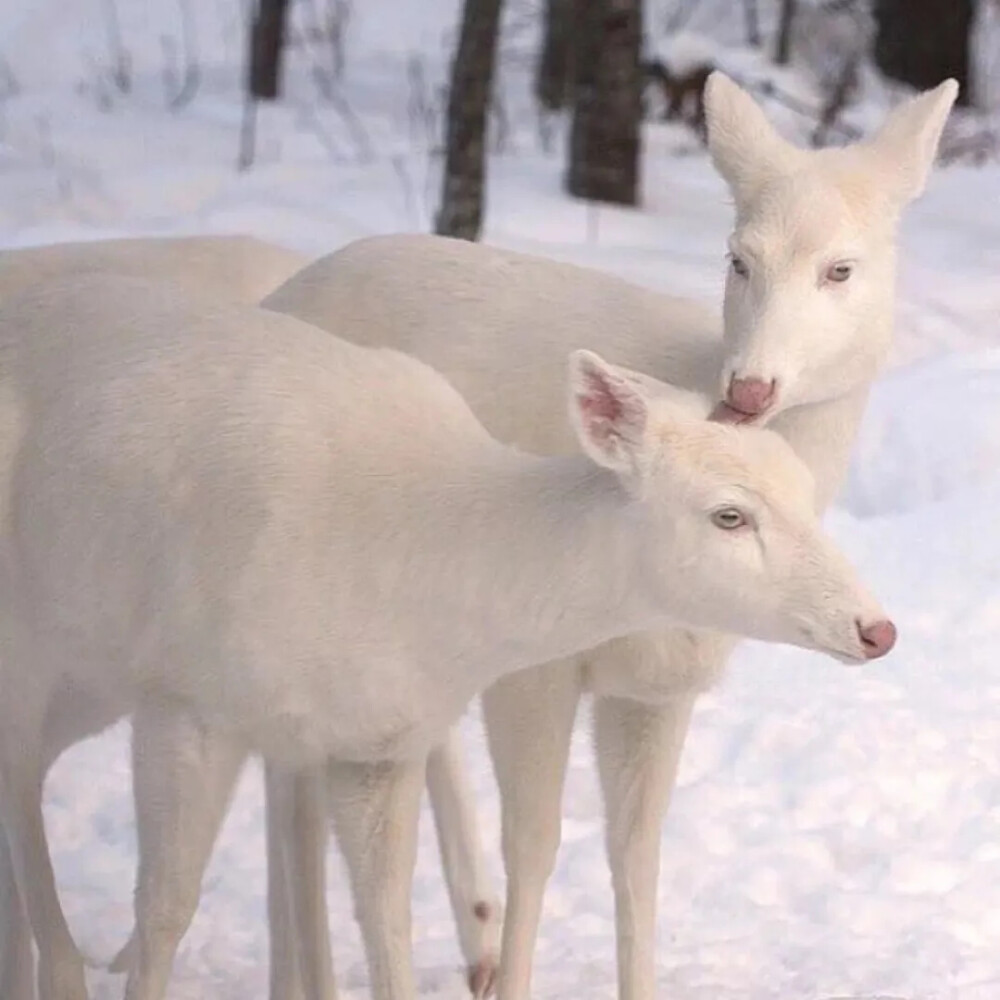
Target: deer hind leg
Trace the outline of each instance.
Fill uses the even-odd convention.
[[[268,856],[268,904],[270,939],[270,1000],[336,1000],[336,991],[329,937],[329,920],[326,896],[326,850],[328,835],[328,811],[326,797],[326,776],[323,767],[291,771],[267,761],[265,768]]]
[[[163,1000],[176,951],[196,911],[202,879],[246,753],[245,747],[206,728],[180,704],[163,700],[141,706],[133,718],[133,775],[139,854],[135,930],[125,995],[126,1000]]]
[[[418,819],[425,780],[425,760],[363,764],[336,762],[329,764],[328,785],[329,804],[338,840],[349,872],[356,916],[362,931],[369,968],[370,990],[373,1000],[415,1000],[411,936],[411,892],[416,853]]]
[[[496,985],[502,908],[488,875],[482,852],[473,797],[465,773],[458,730],[453,728],[444,742],[434,749],[428,758],[426,779],[436,826],[443,866],[462,951],[467,964],[470,991],[477,998],[488,996]]]
[[[28,914],[14,877],[14,870],[5,835],[0,831],[0,997],[4,1000],[34,1000],[34,960],[32,950],[32,934]],[[67,748],[101,731],[114,722],[120,714],[116,707],[89,693],[64,684],[48,699],[43,730],[40,793],[46,775],[53,764]]]
[[[581,691],[580,673],[572,660],[524,670],[497,683],[482,696],[490,752],[502,796],[502,848],[507,877],[507,895],[503,927],[498,1000],[525,1000],[530,994],[533,958],[547,882],[553,870],[561,836],[561,799],[575,716]]]
[[[656,900],[660,861],[661,826],[676,778],[696,694],[684,691],[667,704],[652,706],[616,697],[597,697],[594,704],[594,737],[606,814],[606,844],[615,894],[619,1000],[655,1000],[655,946]]]
[[[43,745],[46,692],[35,689],[17,691],[18,713],[16,719],[7,719],[0,733],[0,812],[6,839],[5,853],[8,864],[5,891],[15,902],[22,899],[38,951],[37,984],[40,1000],[87,1000],[83,962],[71,934],[60,904],[45,832],[42,808],[42,789],[47,763]],[[20,990],[24,990],[24,967],[14,968],[25,960],[23,936],[24,929],[15,925],[9,929],[9,940],[14,952],[10,974]],[[5,696],[14,697],[13,692],[5,691]]]
[[[34,1000],[35,994],[32,936],[28,915],[17,887],[13,865],[4,830],[0,826],[0,996],[6,1000]]]

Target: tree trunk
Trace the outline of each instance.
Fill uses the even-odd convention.
[[[779,65],[786,65],[790,62],[791,56],[792,25],[796,10],[797,0],[782,0],[777,41],[775,55],[775,62]]]
[[[279,96],[283,50],[288,0],[259,0],[250,33],[249,84],[250,95],[257,100],[274,100]]]
[[[535,96],[541,105],[551,111],[561,110],[569,105],[572,94],[574,71],[574,17],[576,4],[575,0],[546,0],[544,38],[536,73],[535,86]]]
[[[876,0],[874,7],[876,26],[874,55],[877,66],[885,76],[920,89],[932,88],[948,77],[954,77],[960,84],[958,104],[965,105],[971,104],[970,39],[975,13],[973,0]]]
[[[640,55],[642,33],[641,0],[583,0],[577,9],[578,30],[577,65],[570,147],[570,159],[566,181],[568,193],[579,197],[627,205],[637,205],[639,192],[640,134],[642,83]]]
[[[486,133],[502,0],[465,0],[460,37],[452,68],[448,110],[446,156],[441,207],[436,220],[436,230],[438,234],[477,240],[481,232],[483,212]]]

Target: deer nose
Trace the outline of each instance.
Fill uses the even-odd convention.
[[[748,416],[758,416],[764,413],[773,405],[776,394],[776,380],[765,381],[756,377],[742,378],[733,377],[730,381],[725,402],[733,409]]]
[[[876,659],[885,655],[894,647],[897,637],[897,630],[892,621],[885,619],[865,625],[857,621],[857,628],[865,655],[869,659]]]

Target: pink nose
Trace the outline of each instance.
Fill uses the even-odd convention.
[[[746,415],[757,416],[768,410],[774,401],[776,390],[776,383],[773,379],[769,382],[754,377],[738,379],[734,377],[729,384],[726,401],[730,407]]]
[[[865,654],[868,659],[876,659],[885,655],[894,647],[897,636],[896,626],[888,619],[864,625],[858,622],[857,627]]]

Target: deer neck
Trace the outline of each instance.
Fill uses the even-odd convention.
[[[817,509],[822,512],[830,505],[840,488],[848,470],[851,453],[865,409],[870,391],[870,384],[865,384],[842,396],[830,400],[799,406],[779,414],[769,426],[783,436],[812,471],[816,481]]]
[[[444,510],[428,513],[428,524],[437,538],[425,586],[419,590],[417,612],[423,622],[433,623],[424,653],[453,675],[455,683],[473,682],[476,691],[517,669],[570,654],[653,623],[656,612],[635,579],[644,540],[632,501],[616,477],[581,457],[546,459],[511,454],[449,488]]]

